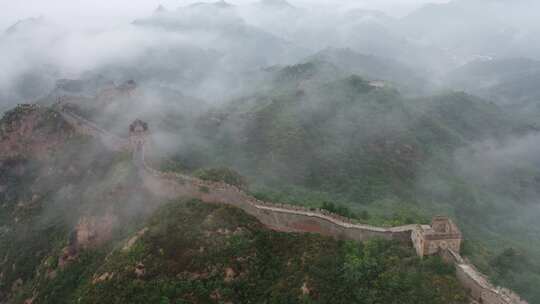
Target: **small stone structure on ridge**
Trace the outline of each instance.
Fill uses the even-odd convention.
[[[442,250],[446,250],[449,249],[457,253],[460,253],[462,239],[462,235],[458,227],[450,218],[442,216],[438,216],[433,218],[431,225],[417,225],[417,229],[413,229],[411,237],[412,241],[417,253],[420,257],[437,254]]]
[[[136,119],[129,127],[129,137],[130,145],[134,148],[138,146],[143,145],[146,143],[146,139],[148,134],[148,124],[140,119]]]

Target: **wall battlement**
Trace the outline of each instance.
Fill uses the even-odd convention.
[[[271,229],[288,232],[315,233],[342,239],[361,241],[376,237],[406,242],[412,245],[420,256],[439,254],[447,261],[455,265],[457,278],[465,288],[469,290],[472,299],[483,304],[529,304],[516,294],[508,290],[494,287],[475,267],[459,255],[462,235],[458,227],[450,218],[438,216],[433,218],[431,225],[410,225],[398,227],[379,227],[359,224],[347,218],[319,209],[310,209],[303,207],[272,203],[259,200],[236,187],[225,183],[206,181],[182,174],[166,173],[151,168],[145,161],[145,148],[149,134],[148,125],[141,121],[135,121],[130,127],[130,139],[126,140],[117,138],[77,115],[63,108],[59,111],[66,121],[85,134],[98,137],[105,143],[114,138],[118,144],[107,146],[114,150],[130,150],[133,154],[133,162],[146,188],[155,195],[169,199],[186,198],[197,198],[204,202],[218,204],[227,204],[240,208],[257,219]]]

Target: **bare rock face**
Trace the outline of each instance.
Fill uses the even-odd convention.
[[[76,228],[76,244],[79,249],[95,248],[101,245],[111,239],[113,230],[118,222],[118,217],[109,213],[101,217],[96,217],[94,216],[81,218]]]
[[[78,258],[79,253],[81,250],[99,247],[99,246],[112,239],[113,231],[119,222],[117,216],[108,213],[101,217],[91,216],[85,216],[80,219],[73,233],[69,246],[63,249],[63,252],[59,259],[58,265],[61,269],[66,266]]]
[[[134,271],[136,276],[139,278],[145,277],[144,276],[146,272],[145,269],[145,265],[141,262],[139,262],[136,266]]]
[[[225,274],[224,281],[227,282],[232,282],[236,276],[236,272],[231,268],[229,267],[225,269]]]
[[[122,250],[126,252],[130,250],[135,243],[148,231],[148,228],[146,227],[141,230],[134,236],[130,238],[122,249]]]
[[[94,275],[94,277],[92,281],[93,284],[96,284],[107,281],[113,278],[114,277],[114,273],[111,273],[107,272],[100,275]]]
[[[61,270],[72,262],[76,260],[78,256],[78,252],[74,246],[68,246],[63,249],[62,254],[59,258],[58,262],[58,266]]]
[[[56,112],[34,105],[27,104],[18,106],[14,109],[5,113],[0,122],[0,159],[7,159],[19,156],[29,156],[36,159],[43,159],[49,156],[50,152],[59,147],[65,140],[65,139],[73,134],[72,128],[64,122]]]
[[[302,294],[304,295],[308,295],[312,292],[311,291],[308,286],[308,283],[306,282],[304,282],[301,288]]]

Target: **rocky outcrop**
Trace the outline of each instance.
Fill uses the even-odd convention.
[[[62,268],[76,260],[81,250],[98,247],[103,244],[112,239],[114,229],[118,223],[117,217],[109,213],[99,217],[95,216],[87,216],[80,218],[78,223],[70,238],[68,246],[64,248],[58,262],[59,267]]]
[[[74,245],[84,249],[97,247],[112,238],[113,229],[119,220],[113,214],[107,214],[101,217],[96,217],[94,216],[81,218],[78,223],[75,230],[76,236],[74,241]]]
[[[14,109],[5,113],[0,123],[0,159],[8,159],[22,156],[31,157],[35,159],[42,159],[50,156],[50,152],[61,146],[65,139],[72,135],[74,131],[69,121],[60,119],[60,113],[36,105],[26,104],[19,105]]]

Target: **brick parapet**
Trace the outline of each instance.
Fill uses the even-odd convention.
[[[470,291],[471,296],[477,301],[484,304],[528,304],[525,300],[521,299],[519,295],[508,289],[496,287],[492,284],[486,276],[476,269],[476,267],[457,253],[452,250],[444,250],[440,252],[444,259],[454,264],[456,269],[456,275],[461,284]]]

